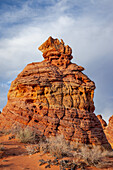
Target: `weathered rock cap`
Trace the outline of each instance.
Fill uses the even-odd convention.
[[[63,65],[67,66],[70,62],[70,60],[74,57],[70,54],[72,54],[72,51],[71,46],[70,48],[67,44],[65,47],[64,43],[65,44],[61,38],[61,41],[57,40],[59,39],[53,39],[51,36],[38,48],[43,54],[44,59],[49,60],[53,64],[59,66],[57,65],[61,66]]]

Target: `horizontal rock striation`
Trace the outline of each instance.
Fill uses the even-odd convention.
[[[112,115],[109,120],[108,126],[104,129],[104,131],[108,140],[112,147],[113,150],[113,115]]]
[[[50,36],[49,39],[38,48],[43,52],[44,61],[35,63],[28,64],[25,68],[17,77],[11,84],[10,89],[8,93],[8,100],[7,104],[4,108],[1,115],[1,127],[6,127],[10,128],[17,123],[24,125],[28,125],[36,129],[39,134],[47,136],[59,134],[63,134],[67,140],[76,141],[83,143],[90,144],[98,144],[110,147],[104,133],[100,122],[93,112],[95,108],[94,105],[93,98],[95,86],[94,82],[92,81],[84,74],[82,72],[84,68],[75,64],[71,63],[72,55],[72,51],[69,46],[65,46],[63,40],[54,39]]]
[[[99,120],[101,124],[103,129],[105,129],[107,127],[107,123],[106,122],[102,117],[102,115],[97,115],[97,117]]]

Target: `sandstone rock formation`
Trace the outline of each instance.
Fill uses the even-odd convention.
[[[102,115],[97,115],[97,117],[99,120],[101,124],[103,129],[105,129],[107,125],[107,124],[103,118],[102,119]]]
[[[8,101],[2,112],[1,119],[1,127],[4,128],[8,127],[9,128],[13,126],[18,122],[26,126],[27,125],[31,126],[37,130],[38,134],[47,136],[59,134],[63,134],[67,140],[76,141],[83,143],[90,144],[100,144],[105,146],[110,148],[110,146],[106,138],[99,120],[94,113],[95,106],[94,108],[93,98],[95,86],[94,82],[92,81],[84,74],[82,72],[84,68],[73,63],[71,63],[72,55],[72,51],[69,45],[65,46],[63,40],[54,39],[50,36],[49,39],[38,48],[43,52],[44,61],[28,64],[25,68],[17,77],[11,84],[10,89],[8,93]]]
[[[112,115],[109,120],[108,126],[106,127],[104,131],[108,140],[112,147],[113,150],[113,115]]]

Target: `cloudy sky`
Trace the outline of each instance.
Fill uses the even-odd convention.
[[[10,87],[11,81],[15,79],[16,77],[23,69],[27,64],[33,62],[42,61],[43,59],[42,55],[38,48],[50,35],[54,38],[64,39],[65,43],[71,46],[73,50],[73,58],[72,62],[74,62],[84,67],[85,69],[84,73],[88,75],[90,79],[94,81],[96,85],[95,95],[94,100],[96,109],[95,112],[97,114],[102,114],[104,119],[108,120],[111,115],[113,115],[113,0],[0,0],[0,110],[2,111],[7,102],[7,93]]]

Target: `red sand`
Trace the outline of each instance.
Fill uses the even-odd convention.
[[[41,166],[39,166],[40,161],[38,160],[43,159],[45,160],[54,159],[53,157],[47,154],[46,155],[42,155],[39,153],[34,154],[32,155],[28,155],[27,153],[26,146],[28,146],[31,144],[25,144],[21,143],[15,139],[8,140],[9,136],[10,135],[1,135],[0,138],[0,148],[1,146],[5,147],[5,152],[3,156],[4,157],[0,159],[0,170],[41,170],[45,169],[45,165]],[[51,170],[60,170],[59,166],[53,166],[52,165]],[[98,168],[93,167],[89,167],[91,168],[87,168],[87,170],[103,170]],[[102,169],[105,170],[113,170],[113,167],[106,169]],[[112,160],[113,162],[113,157]],[[49,169],[51,168],[46,168]]]

